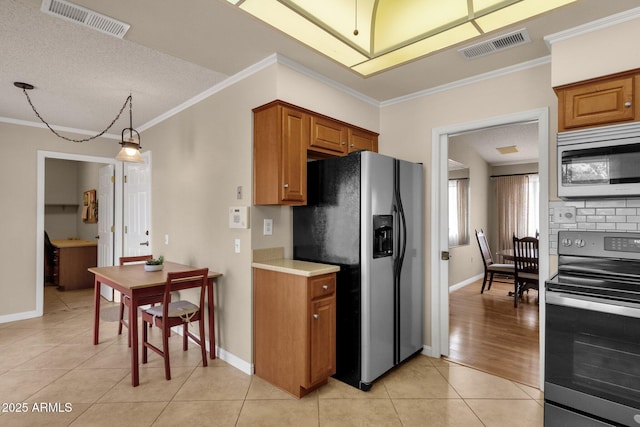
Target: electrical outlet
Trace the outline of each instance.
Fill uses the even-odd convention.
[[[166,234],[164,236],[164,244],[167,245],[169,244],[169,236],[170,235]]]
[[[240,239],[235,239],[234,242],[234,249],[235,253],[240,253]]]
[[[242,186],[237,186],[237,199],[240,200],[242,199],[242,188],[243,190]]]
[[[576,207],[555,207],[554,210],[554,223],[576,223]]]
[[[271,219],[264,219],[263,228],[263,235],[267,236],[268,235],[272,235],[273,233],[273,220]]]

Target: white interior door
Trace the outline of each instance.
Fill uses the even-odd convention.
[[[115,179],[115,166],[111,164],[99,168],[98,199],[98,267],[111,266],[114,264],[114,201]],[[109,301],[113,301],[113,289],[105,285],[101,285],[101,295]]]
[[[151,239],[151,205],[150,194],[151,184],[150,179],[151,163],[150,153],[143,153],[145,159],[145,163],[124,163],[124,241],[123,256],[146,255],[151,253],[152,244]]]

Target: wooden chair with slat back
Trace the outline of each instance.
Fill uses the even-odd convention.
[[[129,297],[123,294],[121,298],[119,316],[118,335],[121,335],[123,325],[129,330],[129,323],[130,319],[126,320],[124,318],[125,307],[129,308],[131,301]],[[119,265],[121,266],[131,264],[138,264],[154,257],[151,255],[141,255],[139,256],[128,256],[119,258]],[[140,305],[154,305],[162,302],[163,294],[160,294],[144,297],[140,299]],[[131,348],[131,337],[129,332],[128,335],[128,344]]]
[[[170,368],[169,345],[168,341],[171,327],[183,325],[183,352],[188,350],[188,340],[191,339],[201,347],[202,363],[206,368],[207,364],[205,341],[205,327],[204,320],[205,294],[208,281],[208,268],[202,268],[189,271],[168,273],[163,295],[163,300],[161,305],[150,308],[142,311],[143,331],[142,364],[147,363],[148,348],[152,350],[164,358],[165,376],[167,380],[171,380]],[[183,299],[171,303],[171,293],[186,288],[200,288],[199,306]],[[149,325],[155,325],[161,330],[162,338],[162,349],[150,343],[148,339]],[[188,328],[189,323],[197,321],[199,326],[199,337],[194,335]]]
[[[483,293],[488,280],[488,285],[487,290],[490,290],[493,282],[494,276],[496,274],[502,275],[510,278],[514,277],[514,264],[502,264],[493,262],[492,254],[485,234],[482,229],[479,231],[475,231],[484,265],[484,273],[483,282],[481,290],[481,294]]]
[[[538,253],[539,241],[536,237],[524,237],[519,239],[513,234],[514,263],[515,267],[514,302],[514,307],[517,307],[519,299],[523,296],[524,292],[530,289],[539,290],[539,257]]]

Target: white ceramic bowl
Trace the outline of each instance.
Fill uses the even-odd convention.
[[[151,265],[145,264],[144,267],[145,271],[158,271],[162,270],[164,266],[162,264],[156,265]]]

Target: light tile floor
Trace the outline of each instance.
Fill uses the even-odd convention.
[[[439,359],[417,356],[378,380],[370,392],[363,392],[330,378],[330,383],[300,400],[292,397],[255,376],[249,376],[218,359],[205,368],[201,364],[198,348],[192,345],[187,353],[181,351],[180,336],[172,337],[172,381],[165,381],[161,358],[150,352],[150,363],[141,367],[139,388],[130,386],[129,352],[125,334],[117,337],[116,304],[102,304],[101,344],[92,346],[92,290],[61,292],[52,287],[45,287],[45,315],[41,318],[0,324],[0,426],[13,426],[252,426],[543,426],[543,395],[539,390]]]

